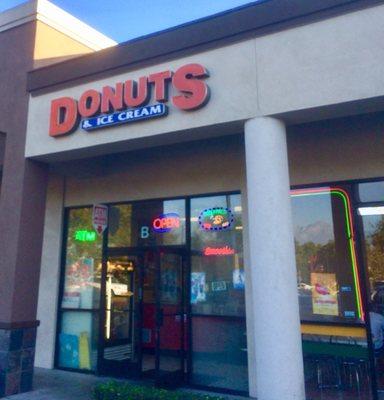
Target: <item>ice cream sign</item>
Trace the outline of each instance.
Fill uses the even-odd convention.
[[[56,98],[51,102],[49,136],[56,138],[72,133],[80,126],[84,131],[90,131],[100,128],[148,119],[163,117],[169,113],[167,103],[171,102],[175,108],[185,111],[195,110],[205,105],[209,99],[209,89],[204,80],[209,74],[205,67],[200,64],[194,63],[182,66],[175,71],[167,70],[140,77],[138,80],[129,79],[124,82],[118,82],[113,86],[103,86],[101,90],[89,89],[83,92],[79,98],[67,97]],[[171,86],[173,95],[168,95]]]

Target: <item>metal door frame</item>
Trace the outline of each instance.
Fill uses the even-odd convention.
[[[181,275],[180,279],[181,283],[181,293],[179,306],[180,308],[180,343],[180,368],[179,370],[181,378],[179,382],[174,382],[174,386],[175,386],[185,383],[185,368],[187,364],[186,356],[185,341],[186,336],[185,328],[189,323],[188,319],[190,318],[186,305],[186,295],[187,283],[186,279],[187,259],[187,251],[184,249],[176,249],[165,247],[158,247],[156,253],[156,271],[155,294],[155,329],[156,333],[155,344],[155,383],[160,386],[162,385],[164,374],[161,374],[161,366],[160,359],[161,355],[160,342],[160,322],[161,300],[160,296],[161,292],[161,254],[175,254],[181,256]]]
[[[106,343],[105,334],[106,312],[106,297],[107,262],[110,257],[128,256],[126,257],[134,256],[138,258],[139,288],[139,297],[137,314],[138,322],[138,337],[142,338],[143,323],[143,291],[145,260],[145,253],[151,251],[155,254],[156,271],[155,288],[155,330],[156,334],[155,341],[155,380],[156,384],[160,384],[160,343],[158,320],[157,315],[160,308],[160,253],[173,254],[181,255],[181,307],[183,318],[181,326],[181,341],[180,368],[183,378],[178,384],[184,383],[184,375],[186,363],[185,334],[185,326],[189,326],[189,314],[186,304],[186,292],[188,283],[186,279],[187,273],[187,251],[185,246],[158,246],[138,247],[108,248],[107,243],[103,243],[103,260],[102,265],[101,288],[100,308],[102,312],[99,324],[98,359],[98,374],[109,374],[105,366],[103,355]],[[138,360],[136,369],[128,377],[135,376],[142,378],[143,344],[141,339],[137,346],[137,354]]]
[[[115,257],[124,256],[128,257],[133,256],[138,258],[138,264],[139,284],[138,292],[139,299],[137,312],[139,336],[140,338],[142,334],[142,298],[143,276],[142,268],[143,262],[143,256],[142,252],[135,250],[131,250],[127,251],[122,249],[108,249],[106,245],[103,242],[103,255],[101,281],[100,304],[101,314],[99,320],[98,360],[98,364],[97,373],[101,375],[110,375],[110,372],[106,368],[104,360],[104,350],[106,346],[105,332],[106,318],[106,293],[107,271],[107,263],[110,257]],[[137,364],[137,367],[126,377],[137,377],[141,374],[142,358],[142,344],[141,340],[137,348],[138,363],[132,363],[132,365]]]

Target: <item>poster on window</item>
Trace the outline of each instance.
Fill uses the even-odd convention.
[[[237,268],[233,270],[233,285],[234,289],[239,290],[244,290],[245,288],[245,281],[244,270],[242,269]]]
[[[204,302],[206,299],[206,292],[205,287],[206,281],[205,276],[205,272],[194,272],[192,273],[191,274],[191,302],[192,304],[196,304],[200,302]]]
[[[315,314],[331,316],[339,316],[338,294],[336,275],[332,273],[311,273],[312,299],[313,313]]]
[[[93,292],[94,262],[93,258],[82,257],[67,267],[65,282],[65,287],[62,304],[62,308],[92,308],[93,304]]]
[[[161,302],[171,304],[177,304],[178,298],[178,286],[179,288],[177,271],[171,267],[165,267],[161,272]]]
[[[64,333],[59,334],[59,353],[60,365],[61,367],[79,369],[79,339],[77,335],[73,335]]]

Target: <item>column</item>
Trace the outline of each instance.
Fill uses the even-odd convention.
[[[23,160],[23,153],[8,152],[8,136],[7,141],[0,200],[0,397],[8,396],[32,389],[36,334],[38,323],[36,319],[36,310],[38,291],[42,235],[44,222],[45,182],[46,170],[43,166],[28,160]]]
[[[245,122],[245,140],[248,210],[248,225],[252,295],[253,311],[249,322],[253,325],[254,335],[255,366],[250,366],[254,372],[249,374],[257,377],[255,384],[250,385],[256,393],[249,393],[259,400],[305,400],[304,381],[296,271],[293,231],[289,190],[289,181],[286,136],[284,123],[274,118],[260,117]]]
[[[63,224],[64,194],[64,178],[51,172],[49,177],[47,189],[43,243],[40,276],[37,313],[37,319],[41,322],[37,332],[36,347],[35,366],[45,368],[53,368],[54,364],[57,318],[57,314],[59,295],[59,289],[61,266],[61,251]]]

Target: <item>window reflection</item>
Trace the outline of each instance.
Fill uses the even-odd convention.
[[[68,224],[66,245],[64,290],[61,305],[63,311],[61,315],[61,330],[59,334],[59,344],[58,363],[60,367],[89,370],[95,370],[97,365],[97,348],[99,321],[98,312],[100,300],[101,265],[102,239],[94,230],[92,224],[92,208],[87,208],[70,209],[68,216]]]
[[[242,217],[241,199],[240,195],[224,195],[191,199],[191,291],[193,367],[192,379],[194,383],[204,385],[244,391],[248,390],[247,373],[247,360],[245,314],[245,298],[244,293],[245,283],[242,237]]]
[[[297,269],[297,274],[302,336],[302,344],[304,359],[305,385],[307,397],[315,400],[339,398],[344,399],[372,399],[369,374],[369,354],[365,328],[363,324],[361,306],[358,274],[354,244],[354,236],[348,191],[342,188],[325,187],[292,191],[292,203]]]
[[[185,200],[172,200],[160,201],[156,200],[110,206],[109,227],[109,247],[129,247],[142,246],[165,245],[180,245],[185,243]]]
[[[384,312],[384,215],[377,214],[375,215],[367,215],[363,216],[363,223],[365,243],[365,251],[367,260],[369,281],[370,296],[372,300],[377,300],[382,306],[382,312]]]
[[[59,335],[59,358],[58,362],[60,367],[75,369],[90,370],[96,370],[97,364],[97,351],[98,339],[99,317],[97,312],[86,312],[66,311],[62,313],[61,327],[61,331]]]
[[[372,346],[374,349],[374,357],[375,361],[377,385],[380,390],[384,390],[384,345],[383,341],[384,317],[384,218],[383,207],[372,207],[370,208],[360,208],[358,213],[362,216],[364,235],[365,253],[369,282],[369,287],[368,287],[370,303],[369,308],[370,323],[372,339]]]
[[[240,195],[229,195],[191,199],[192,262],[191,293],[192,312],[199,314],[245,316],[244,288],[244,266],[242,242],[242,225]],[[230,210],[234,220],[228,228],[219,230],[209,230],[202,227],[202,216],[205,210],[213,210],[211,209],[221,210],[225,209]]]
[[[363,202],[380,202],[384,201],[384,183],[383,181],[379,181],[377,182],[367,182],[358,184],[358,201]]]
[[[323,188],[319,189],[292,191],[292,204],[297,270],[299,299],[301,319],[307,321],[327,321],[354,322],[359,321],[362,316],[355,254],[347,193],[340,189]]]
[[[70,210],[69,214],[66,255],[64,292],[62,302],[62,307],[72,309],[91,309],[99,307],[100,295],[101,265],[102,238],[94,230],[92,224],[92,208],[82,208]]]

